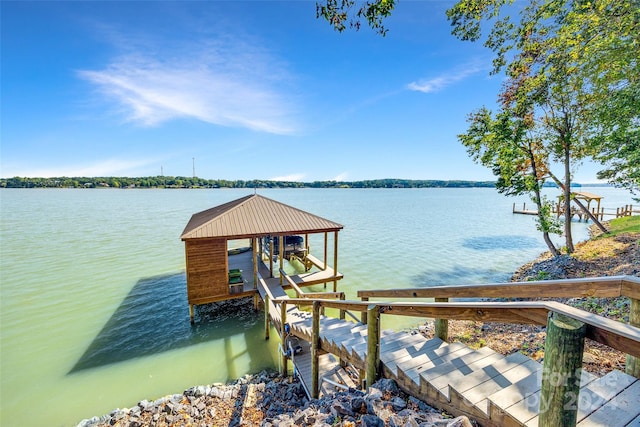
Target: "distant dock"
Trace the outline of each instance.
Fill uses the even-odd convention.
[[[603,207],[593,208],[590,211],[597,219],[601,221],[608,217],[620,218],[621,217],[636,215],[640,215],[640,209],[638,208],[634,209],[633,205],[627,205],[613,209],[608,209]],[[514,203],[513,202],[512,213],[516,214],[533,215],[538,215],[538,211],[535,207],[531,208],[527,207],[526,203],[522,203],[521,208]],[[572,220],[574,216],[580,221],[588,221],[590,218],[585,212],[578,208],[572,207],[570,211],[570,216]],[[557,217],[564,216],[564,207],[559,203],[552,207],[552,211]]]

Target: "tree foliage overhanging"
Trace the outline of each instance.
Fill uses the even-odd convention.
[[[447,12],[453,35],[462,40],[477,41],[483,39],[486,46],[494,52],[494,73],[504,70],[511,83],[500,95],[501,101],[510,98],[516,113],[524,117],[524,112],[528,107],[534,114],[544,98],[562,102],[577,89],[580,93],[572,106],[571,117],[549,113],[548,130],[566,120],[579,132],[581,147],[572,151],[573,167],[577,167],[582,159],[590,158],[604,165],[597,177],[637,194],[640,188],[640,0],[530,0],[526,5],[512,0],[459,0]],[[353,0],[317,0],[317,17],[325,19],[339,32],[348,28],[359,29],[363,23],[379,34],[386,35],[389,29],[383,25],[398,3],[394,0],[368,0],[357,3]],[[553,158],[563,157],[563,152],[547,152]],[[511,17],[521,12],[522,20]],[[488,36],[481,32],[490,27]],[[567,74],[562,82],[563,72]]]
[[[525,4],[507,0],[459,0],[447,13],[453,35],[461,40],[480,41],[494,53],[492,74],[503,73],[505,79],[498,97],[498,108],[495,112],[483,107],[468,116],[469,127],[467,132],[458,136],[472,159],[491,169],[496,177],[498,190],[507,194],[529,194],[538,207],[538,224],[551,251],[558,254],[547,234],[560,232],[559,224],[551,219],[548,202],[541,197],[540,188],[549,180],[563,189],[564,212],[570,212],[574,201],[604,231],[603,227],[571,193],[572,175],[585,159],[592,159],[604,165],[597,177],[637,194],[640,187],[640,0],[531,0]],[[344,30],[335,23],[348,22],[348,13],[354,6],[347,1],[325,0],[332,15],[320,14],[338,30]],[[567,252],[573,252],[571,221],[564,221],[564,232]],[[381,33],[382,20],[391,12],[387,10],[377,20],[365,15],[372,29]],[[352,19],[357,21],[364,16],[360,10]],[[375,7],[368,3],[367,11],[376,11]],[[388,3],[381,0],[374,0],[370,3]]]

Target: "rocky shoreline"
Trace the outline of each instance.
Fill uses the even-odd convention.
[[[143,400],[132,408],[117,409],[106,415],[83,420],[77,427],[101,427],[114,426],[131,427],[154,426],[159,427],[170,426],[174,427],[199,426],[215,427],[258,426],[270,427],[279,426],[339,426],[352,427],[356,426],[371,427],[470,427],[474,425],[467,417],[451,417],[402,392],[393,380],[381,379],[365,392],[354,389],[339,392],[331,396],[318,399],[308,399],[300,383],[294,378],[284,378],[273,372],[264,371],[256,375],[247,375],[231,383],[192,387],[181,394],[169,395],[153,401]]]

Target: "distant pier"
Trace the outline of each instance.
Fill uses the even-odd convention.
[[[613,209],[608,209],[603,207],[593,208],[590,211],[597,219],[601,221],[608,217],[620,218],[621,217],[636,215],[640,215],[640,208],[634,209],[633,205],[626,205]],[[538,212],[535,206],[533,208],[527,207],[526,203],[522,203],[521,207],[517,206],[513,202],[512,213],[516,214],[533,215],[538,215]],[[588,221],[589,217],[585,212],[580,209],[575,207],[571,207],[570,214],[571,220],[575,216],[580,221]],[[559,203],[552,207],[552,211],[557,217],[564,216],[564,207]]]

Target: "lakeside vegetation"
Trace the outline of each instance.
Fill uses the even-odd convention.
[[[496,184],[492,181],[438,180],[382,179],[356,181],[316,181],[310,182],[263,180],[241,180],[207,179],[197,177],[171,176],[154,176],[152,177],[75,177],[35,178],[17,177],[0,179],[0,188],[468,188],[472,187],[493,188]]]
[[[495,188],[495,181],[441,180],[380,179],[353,181],[315,181],[311,182],[264,180],[241,180],[207,179],[197,177],[173,176],[152,176],[150,177],[74,177],[34,178],[24,177],[0,178],[0,188],[169,188],[173,189],[178,188]],[[589,184],[589,186],[602,186],[606,184]],[[556,187],[553,183],[548,183],[547,187]],[[576,188],[581,184],[574,184]]]

